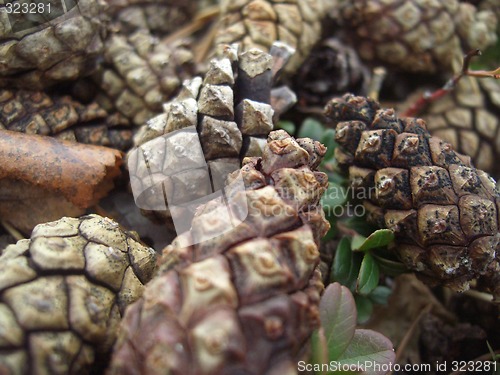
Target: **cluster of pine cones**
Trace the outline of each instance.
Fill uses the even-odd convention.
[[[43,135],[115,148],[128,153],[131,187],[145,216],[169,226],[177,216],[189,217],[190,228],[159,253],[142,243],[135,232],[127,231],[111,219],[91,215],[39,224],[29,238],[0,249],[0,374],[277,374],[295,374],[298,360],[307,359],[309,338],[319,324],[319,301],[324,287],[319,265],[321,240],[330,227],[319,201],[328,186],[328,176],[318,170],[327,147],[310,138],[294,138],[282,130],[274,130],[279,118],[326,106],[325,115],[336,129],[336,159],[355,189],[368,189],[376,192],[364,202],[370,222],[396,232],[395,250],[406,266],[431,285],[444,285],[463,292],[473,282],[500,299],[500,197],[492,177],[500,176],[500,86],[497,81],[463,78],[452,93],[422,109],[421,119],[403,118],[366,96],[374,84],[373,67],[385,67],[394,85],[392,97],[408,96],[415,76],[429,82],[445,79],[459,71],[463,53],[471,49],[485,49],[497,43],[500,10],[494,1],[484,0],[475,5],[457,0],[259,0],[181,1],[83,0],[73,3],[46,0],[59,14],[51,19],[10,14],[0,4],[0,129]],[[173,134],[194,134],[207,167],[193,172],[195,142],[186,154],[168,143]],[[243,189],[225,189],[223,196],[205,202],[191,212],[183,204],[225,187],[204,182],[209,175],[215,181],[242,182]],[[227,206],[228,216],[242,221],[233,227],[217,210],[223,200],[240,203]],[[174,207],[165,203],[165,196],[182,203]]]

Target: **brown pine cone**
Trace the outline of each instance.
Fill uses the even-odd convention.
[[[113,29],[123,35],[129,35],[139,30],[148,30],[152,35],[159,36],[163,36],[175,31],[181,26],[189,21],[194,15],[197,9],[197,1],[187,0],[107,0],[105,12],[110,19]]]
[[[107,121],[107,112],[95,103],[84,105],[67,96],[49,95],[41,91],[13,90],[0,89],[0,129],[4,129],[31,134],[51,135],[63,139],[77,141],[83,143],[107,146],[123,150],[130,148],[132,141],[132,130],[120,127],[113,127]]]
[[[500,166],[497,162],[500,157],[500,81],[483,79],[477,80],[465,77],[451,93],[431,104],[421,115],[428,124],[428,128],[431,134],[437,136],[450,143],[458,151],[471,157],[476,167],[490,173],[496,177],[500,176]]]
[[[498,245],[500,240],[498,211],[500,207],[499,193],[495,189],[495,182],[484,172],[471,166],[470,158],[456,153],[450,144],[430,135],[423,120],[412,118],[398,119],[393,109],[380,109],[378,103],[372,100],[347,94],[343,98],[333,100],[327,105],[326,113],[336,124],[336,140],[340,146],[336,152],[337,158],[342,165],[348,166],[351,183],[355,189],[362,189],[368,198],[364,202],[370,221],[382,227],[386,227],[395,231],[397,242],[395,250],[406,265],[429,283],[446,285],[456,290],[466,290],[471,280],[482,277],[491,281],[495,276],[490,270],[499,264]],[[500,292],[499,284],[489,288]]]
[[[240,167],[240,160],[247,156],[260,156],[268,134],[273,128],[273,123],[283,103],[279,104],[276,113],[271,105],[273,76],[284,62],[281,53],[288,51],[286,46],[276,46],[270,51],[273,55],[254,49],[238,55],[236,48],[227,46],[222,53],[223,57],[213,59],[203,80],[197,77],[185,83],[179,95],[173,100],[164,105],[165,113],[150,120],[136,135],[135,141],[138,146],[129,157],[128,165],[132,176],[132,188],[143,195],[141,208],[148,210],[158,210],[154,215],[162,221],[170,217],[170,213],[165,206],[162,195],[156,194],[158,187],[172,183],[175,187],[163,186],[167,193],[174,189],[184,195],[183,191],[191,192],[199,198],[207,194],[206,172],[197,175],[198,181],[193,181],[194,176],[185,170],[189,164],[193,168],[201,167],[200,163],[207,164],[211,171],[221,176],[219,181],[225,181],[224,176]],[[165,151],[169,146],[178,147],[185,142],[189,150],[190,160],[184,160],[174,151]],[[166,141],[173,133],[182,138],[175,141]],[[151,202],[145,202],[147,195],[151,195]],[[196,185],[198,190],[194,192],[190,185]],[[183,134],[174,133],[182,128]],[[152,180],[149,175],[155,176]]]
[[[434,0],[341,0],[339,4],[339,13],[346,33],[353,42],[362,58],[370,62],[386,64],[392,67],[411,72],[423,72],[450,71],[456,58],[460,60],[464,50],[483,49],[496,42],[497,17],[490,11],[477,11],[473,5],[455,0],[444,1]]]
[[[228,223],[212,212],[217,202],[213,201],[200,208],[192,224],[192,230],[173,241],[164,251],[160,261],[160,272],[148,285],[142,298],[127,311],[114,352],[109,374],[180,374],[185,375],[220,374],[275,374],[296,373],[296,363],[303,354],[309,337],[319,323],[318,308],[320,294],[323,287],[317,267],[319,260],[318,241],[329,228],[319,201],[328,184],[326,175],[315,170],[326,150],[323,145],[308,138],[295,140],[281,130],[270,133],[262,158],[247,158],[240,172],[232,173],[229,182],[240,173],[247,189],[235,193],[228,190],[228,196],[242,203],[246,199],[249,214],[241,224],[219,236],[188,247],[182,245],[192,236],[208,234],[225,227]],[[238,217],[241,206],[231,206],[231,215]]]
[[[297,0],[284,2],[279,0],[246,0],[240,1],[222,0],[220,5],[221,9],[221,16],[217,26],[218,30],[214,45],[238,43],[243,51],[253,48],[258,48],[268,52],[275,41],[281,41],[296,49],[296,53],[284,70],[290,74],[296,71],[321,36],[321,21],[324,15],[323,1],[309,0]]]
[[[317,106],[324,107],[328,100],[337,95],[341,95],[346,92],[354,92],[360,95],[365,94],[370,75],[369,71],[362,63],[355,49],[343,43],[337,38],[328,38],[323,41],[313,49],[298,71],[294,76],[293,81],[293,88],[298,97],[298,102],[303,106]]]
[[[178,92],[183,80],[192,77],[195,70],[192,52],[187,43],[181,42],[170,45],[164,43],[145,30],[140,30],[128,36],[117,34],[110,35],[105,42],[104,61],[92,77],[97,87],[90,88],[92,92],[83,96],[92,98],[111,114],[122,117],[121,122],[127,122],[139,126],[162,112],[162,104],[171,99],[174,94]],[[77,96],[82,94],[77,86],[74,91]]]
[[[156,268],[156,255],[153,249],[143,246],[133,234],[123,231],[113,220],[90,214],[79,219],[64,218],[54,222],[39,225],[34,229],[30,240],[23,240],[4,249],[0,258],[0,371],[2,375],[26,374],[89,374],[96,360],[105,359],[115,341],[117,328],[126,307],[141,295],[145,285],[151,278]]]
[[[43,2],[22,3],[17,1],[4,3],[12,5],[12,13],[8,14],[10,7],[6,5],[0,6],[0,87],[11,87],[38,90],[62,81],[73,80],[91,72],[97,67],[97,58],[103,49],[102,36],[105,26],[101,19],[102,8],[100,2],[95,0],[82,0],[70,3],[74,6],[66,10],[61,1],[48,0]],[[28,14],[16,8],[20,4],[34,5],[42,3],[44,7],[33,14]],[[13,13],[17,9],[18,13]]]

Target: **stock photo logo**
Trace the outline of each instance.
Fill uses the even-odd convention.
[[[0,0],[0,37],[5,36],[16,36],[14,34],[26,32],[43,25],[64,15],[70,16],[75,12],[71,10],[76,8],[78,1],[74,0]]]
[[[191,126],[156,138],[133,150],[129,155],[128,162],[131,185],[136,205],[141,209],[153,211],[169,211],[178,235],[189,231],[191,236],[184,237],[188,243],[182,244],[185,246],[200,243],[223,234],[241,224],[248,215],[248,206],[243,179],[239,171],[239,159],[219,159],[211,162],[205,160],[199,137],[195,127]],[[214,223],[208,232],[196,224],[202,222]],[[196,211],[200,206],[208,203],[202,212]],[[226,178],[231,174],[226,186]],[[196,212],[197,221],[193,221]]]

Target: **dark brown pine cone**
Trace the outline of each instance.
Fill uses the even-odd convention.
[[[0,129],[4,129],[32,134],[51,135],[63,139],[77,141],[83,143],[107,146],[123,150],[129,149],[132,144],[132,130],[121,127],[113,127],[108,121],[108,113],[95,103],[84,105],[67,96],[48,95],[41,91],[13,90],[0,89]]]
[[[337,160],[349,169],[350,181],[355,189],[364,189],[368,198],[364,203],[370,221],[380,226],[394,230],[397,238],[395,250],[406,265],[429,283],[446,285],[456,290],[467,290],[472,279],[483,278],[487,280],[489,289],[500,297],[499,279],[496,272],[499,262],[499,219],[500,199],[493,180],[484,172],[471,166],[470,158],[455,152],[449,143],[430,135],[423,120],[412,118],[399,119],[392,109],[380,109],[378,103],[369,99],[348,94],[327,104],[326,113],[336,126],[336,140],[340,146],[336,151]]]
[[[127,311],[114,352],[109,374],[171,374],[194,375],[253,374],[257,375],[295,373],[297,361],[303,356],[308,338],[319,323],[318,307],[320,294],[323,287],[317,267],[319,260],[319,240],[329,228],[319,201],[328,184],[326,175],[315,170],[326,150],[323,145],[310,139],[295,140],[282,130],[270,133],[262,158],[246,158],[242,170],[231,174],[229,182],[240,174],[247,190],[227,191],[230,200],[247,203],[248,214],[243,222],[221,235],[188,247],[182,245],[197,236],[203,236],[225,228],[228,223],[213,211],[218,204],[215,200],[200,208],[192,224],[192,230],[174,240],[163,252],[160,262],[160,272],[146,288],[144,296]],[[231,217],[238,217],[242,206],[230,204]]]
[[[284,2],[279,0],[246,0],[240,1],[222,0],[220,5],[221,9],[221,16],[218,26],[218,30],[214,45],[238,43],[243,51],[253,48],[258,48],[267,52],[275,41],[284,42],[297,50],[290,62],[285,68],[286,72],[291,73],[295,72],[321,36],[321,21],[324,16],[324,1],[308,0],[296,0]]]
[[[31,13],[26,13],[19,9],[17,14],[8,13],[9,8],[5,5],[0,6],[0,87],[7,87],[24,88],[32,90],[42,89],[62,81],[74,80],[95,70],[98,57],[103,49],[102,37],[106,26],[101,22],[103,9],[100,2],[95,0],[80,0],[76,2],[68,2],[74,6],[69,8],[63,7],[64,2],[52,0],[41,2],[4,2],[14,7],[20,4],[43,4],[44,8]]]
[[[475,166],[491,174],[496,177],[500,176],[500,166],[498,162],[500,155],[500,82],[496,80],[482,79],[477,80],[465,77],[461,80],[453,91],[444,97],[433,103],[420,115],[427,122],[430,133],[450,143],[458,151],[472,157]]]
[[[57,221],[39,225],[34,229],[30,240],[23,240],[4,249],[0,257],[0,370],[1,375],[28,374],[90,374],[95,361],[105,359],[115,341],[118,325],[126,307],[141,295],[145,284],[151,279],[156,267],[156,254],[154,250],[141,244],[133,234],[123,231],[113,220],[90,214],[79,219],[63,218]]]
[[[360,95],[365,94],[370,74],[368,69],[362,63],[355,49],[343,43],[337,38],[328,38],[323,41],[313,49],[298,71],[294,76],[293,81],[293,88],[298,97],[298,102],[304,106],[317,106],[324,107],[329,99],[335,96],[340,95],[346,92],[354,92]]]
[[[340,0],[339,13],[346,33],[353,42],[362,58],[370,62],[386,64],[394,68],[412,72],[452,71],[454,60],[460,61],[463,53],[472,49],[484,49],[496,42],[497,17],[489,10],[479,11],[471,4],[454,0],[445,1],[429,0]]]

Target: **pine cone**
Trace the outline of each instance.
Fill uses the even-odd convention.
[[[128,36],[117,34],[110,35],[105,42],[104,61],[97,72],[93,75],[93,79],[97,86],[97,95],[94,99],[110,114],[117,113],[135,126],[139,126],[162,112],[162,104],[171,98],[180,88],[183,80],[192,76],[195,70],[192,51],[186,43],[180,42],[170,46],[162,42],[145,30],[140,30]],[[76,87],[76,95],[81,95]]]
[[[433,0],[340,0],[339,12],[345,31],[353,41],[353,45],[359,46],[358,51],[363,59],[377,63],[381,63],[410,72],[422,72],[451,71],[454,58],[460,59],[464,51],[475,49],[483,49],[496,42],[497,17],[490,11],[477,11],[473,5],[466,3],[460,3],[456,0],[443,1]]]
[[[160,273],[148,285],[142,298],[127,310],[115,349],[109,374],[240,374],[296,373],[296,362],[303,353],[307,339],[318,324],[318,310],[319,296],[323,288],[317,267],[319,260],[318,241],[329,228],[319,201],[328,184],[326,174],[314,171],[326,150],[324,146],[308,138],[295,140],[281,130],[270,133],[262,158],[247,158],[240,172],[232,173],[229,182],[240,174],[247,189],[236,192],[227,191],[227,196],[238,201],[247,200],[248,216],[241,224],[219,236],[192,246],[183,246],[192,236],[209,234],[226,226],[227,222],[212,211],[217,202],[213,201],[200,208],[193,222],[191,231],[178,237],[164,251],[160,261]],[[231,206],[231,216],[238,217],[241,207]]]
[[[64,218],[54,222],[39,225],[34,229],[30,240],[23,240],[4,249],[0,258],[0,374],[89,374],[95,360],[102,359],[111,348],[116,338],[116,330],[126,307],[141,295],[145,284],[150,280],[155,269],[155,251],[139,243],[133,234],[122,231],[114,221],[91,214],[78,219]]]
[[[245,0],[241,1],[221,0],[221,16],[218,26],[218,30],[214,45],[239,43],[243,52],[254,47],[268,52],[275,41],[283,42],[298,50],[292,58],[285,71],[290,74],[296,71],[321,36],[321,21],[324,13],[322,1],[310,0],[297,0],[285,2],[278,0]]]
[[[356,50],[347,45],[343,44],[338,38],[328,38],[313,49],[293,79],[293,89],[297,94],[299,103],[304,106],[319,106],[324,107],[329,99],[337,95],[340,95],[346,92],[355,92],[361,95],[365,93],[367,86],[370,74],[368,70],[363,64],[358,56]]]
[[[109,146],[124,150],[130,148],[132,141],[132,131],[121,127],[112,128],[107,122],[107,113],[95,103],[84,105],[66,96],[49,95],[41,91],[11,90],[0,89],[0,129],[4,129],[32,134],[51,135],[63,139],[77,141],[83,143]]]
[[[498,219],[499,195],[495,188],[495,183],[486,173],[471,166],[470,158],[456,153],[449,144],[439,138],[430,136],[423,120],[412,118],[398,119],[392,109],[379,109],[379,105],[372,100],[347,94],[342,98],[333,100],[327,105],[326,114],[336,123],[336,139],[340,146],[336,153],[337,158],[341,164],[348,166],[351,183],[355,189],[363,189],[366,199],[364,203],[370,221],[380,226],[394,230],[397,238],[396,250],[403,262],[429,283],[446,285],[456,290],[466,290],[469,286],[469,281],[483,276],[491,280],[494,274],[487,270],[499,262],[495,257],[500,239]]]
[[[190,178],[186,181],[184,170],[187,163],[196,169],[206,162],[213,173],[226,175],[240,167],[240,161],[246,156],[259,156],[266,141],[265,137],[273,128],[273,123],[283,103],[279,104],[276,113],[271,105],[272,98],[271,89],[273,76],[285,61],[280,57],[273,60],[273,56],[255,49],[245,52],[238,56],[236,49],[228,46],[223,52],[224,57],[213,59],[203,81],[199,76],[186,82],[178,96],[164,106],[165,113],[150,120],[136,135],[135,140],[139,148],[134,150],[134,156],[129,156],[128,164],[132,177],[137,183],[137,191],[146,195],[151,192],[152,203],[140,206],[144,209],[159,209],[154,193],[164,182],[165,176],[180,171],[170,180],[177,185],[176,191],[191,191],[188,185],[197,185],[198,192],[192,192],[200,198],[207,194],[205,180],[206,174],[200,173],[200,180],[196,183]],[[174,155],[165,151],[167,146],[166,137],[181,129],[184,131],[182,140],[189,143],[191,160],[179,160],[174,162]],[[154,214],[162,221],[170,217],[170,213],[166,208]],[[286,56],[287,47],[276,46],[271,53]],[[200,156],[195,151],[199,149],[197,142],[201,142]],[[180,146],[181,140],[174,142],[174,147]],[[160,205],[166,206],[162,195]],[[173,189],[165,185],[167,192]],[[136,187],[132,180],[132,188]],[[152,180],[149,175],[155,176]]]
[[[450,143],[458,151],[467,155],[471,156],[476,167],[492,174],[496,177],[500,175],[500,166],[497,162],[500,156],[500,82],[493,80],[476,80],[465,78],[460,81],[455,89],[444,97],[433,103],[420,115],[428,124],[428,128],[431,134],[437,136]]]
[[[163,36],[175,31],[181,26],[186,23],[194,16],[197,6],[197,1],[176,0],[106,0],[106,14],[110,19],[113,29],[119,32],[123,36],[130,35],[139,30],[146,30],[156,36]]]
[[[0,12],[0,87],[12,87],[38,90],[62,81],[72,80],[89,73],[96,68],[97,59],[103,48],[101,34],[104,30],[105,26],[100,20],[102,8],[97,0],[81,0],[73,2],[74,6],[67,10],[62,8],[62,2],[49,0],[44,2],[45,6],[42,13],[28,14],[22,12],[17,14],[9,14],[5,11]],[[24,3],[9,2],[13,5]]]

